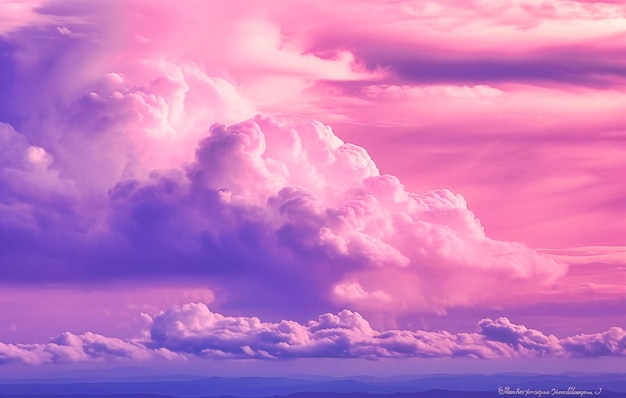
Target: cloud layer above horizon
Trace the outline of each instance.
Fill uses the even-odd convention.
[[[232,317],[213,312],[204,303],[190,303],[182,306],[174,306],[152,317],[143,315],[152,324],[146,337],[131,339],[112,338],[89,332],[78,334],[66,332],[42,344],[7,344],[0,342],[0,365],[20,362],[30,364],[115,360],[148,360],[158,358],[169,360],[183,360],[190,356],[218,359],[258,359],[262,360],[306,358],[359,358],[373,360],[387,358],[431,358],[464,357],[479,359],[489,359],[527,357],[581,357],[626,356],[626,331],[616,326],[602,333],[583,334],[562,338],[512,323],[505,317],[480,320],[474,332],[451,333],[446,331],[396,330],[377,331],[357,312],[343,310],[336,314],[326,313],[304,324],[284,319],[278,323],[264,322],[255,317]]]

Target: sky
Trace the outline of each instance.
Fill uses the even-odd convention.
[[[626,152],[626,5],[619,1],[571,0],[308,1],[82,1],[4,0],[0,8],[0,370],[22,375],[77,366],[182,368],[187,363],[247,372],[335,369],[356,363],[375,374],[383,366],[406,373],[406,363],[420,363],[416,368],[458,372],[531,369],[610,369],[626,356]]]

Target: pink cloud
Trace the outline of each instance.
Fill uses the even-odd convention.
[[[558,354],[561,349],[559,339],[553,335],[546,336],[542,332],[535,330],[526,328],[525,326],[512,324],[507,318],[502,317],[494,321],[490,319],[485,319],[479,322],[479,326],[481,334],[491,341],[499,341],[513,347],[519,351],[526,351],[542,355],[547,355]]]
[[[446,331],[396,330],[377,331],[358,313],[347,310],[334,314],[327,313],[305,324],[284,320],[278,323],[263,322],[255,317],[228,317],[212,312],[202,303],[190,304],[172,307],[154,317],[151,334],[155,346],[207,356],[253,358],[300,357],[353,357],[366,358],[407,357],[445,357],[502,358],[522,356],[541,356],[548,357],[626,355],[624,348],[624,331],[620,328],[612,328],[604,333],[579,335],[562,339],[510,322],[507,318],[483,319],[478,324],[477,332],[463,333],[451,333]]]
[[[626,355],[626,331],[619,327],[614,327],[602,333],[582,334],[566,338],[562,341],[562,345],[570,352],[574,355],[579,356],[619,355]]]
[[[588,43],[602,47],[612,47],[617,43],[601,43],[604,37],[620,38],[620,20],[626,12],[623,5],[600,2],[593,4],[577,1],[536,2],[532,1],[476,2],[436,1],[427,3],[414,1],[390,2],[379,1],[366,6],[353,2],[341,8],[333,8],[309,4],[307,12],[325,16],[324,21],[308,20],[297,14],[292,19],[301,25],[291,29],[298,33],[306,32],[310,41],[318,45],[339,42],[342,35],[361,45],[369,39],[375,47],[384,41],[397,48],[415,45],[437,52],[456,51],[457,56],[494,50],[502,54],[523,54],[537,49]],[[334,26],[334,30],[324,30],[323,26]],[[368,25],[367,31],[359,28]]]
[[[207,358],[255,359],[300,358],[355,358],[372,359],[395,358],[432,358],[463,357],[487,359],[530,357],[575,357],[626,356],[624,330],[614,327],[602,333],[578,335],[561,339],[511,322],[506,318],[480,320],[476,331],[451,333],[447,331],[401,330],[394,329],[381,331],[373,329],[365,318],[357,312],[343,310],[335,314],[327,313],[303,324],[288,319],[277,322],[265,322],[255,317],[242,317],[226,316],[211,311],[203,303],[190,303],[180,306],[173,306],[151,318],[150,338],[119,339],[88,332],[79,335],[67,332],[42,344],[12,344],[0,343],[0,364],[20,362],[28,364],[94,361],[117,361],[148,360],[156,357],[181,360],[191,355]]]
[[[146,360],[158,356],[171,359],[179,356],[166,349],[151,350],[139,342],[103,336],[89,332],[78,335],[66,332],[53,339],[49,343],[37,344],[10,344],[0,343],[0,364],[8,364],[19,362],[28,364],[55,363],[114,360]]]
[[[188,164],[185,174],[155,175],[152,182],[119,184],[111,193],[118,224],[116,228],[134,234],[141,231],[169,246],[162,238],[184,225],[188,242],[198,241],[193,236],[205,231],[211,252],[223,252],[222,256],[253,275],[252,258],[242,257],[227,247],[244,245],[243,231],[249,230],[265,259],[254,267],[271,267],[284,261],[278,257],[288,256],[291,265],[283,264],[294,272],[312,267],[323,269],[329,266],[328,274],[311,275],[308,288],[318,291],[322,299],[333,291],[332,300],[358,308],[379,307],[382,302],[392,308],[394,303],[405,303],[403,310],[440,311],[447,307],[492,300],[507,290],[503,281],[524,286],[548,285],[563,274],[566,268],[520,244],[489,239],[461,196],[445,190],[416,194],[407,191],[394,176],[378,175],[377,168],[363,149],[342,142],[327,127],[315,122],[298,126],[267,119],[257,119],[226,128],[215,126],[210,136],[200,143],[196,162]],[[207,269],[225,267],[212,255],[205,260]],[[210,195],[211,201],[194,204],[202,195]],[[173,203],[189,203],[189,208],[176,209]],[[275,281],[283,278],[269,273]],[[166,235],[158,235],[161,227]],[[283,140],[291,135],[291,142]]]
[[[44,25],[54,23],[54,18],[39,13],[35,10],[43,5],[46,1],[36,0],[12,0],[0,3],[0,36],[8,34],[17,29],[27,27]]]
[[[155,347],[164,347],[177,352],[187,352],[205,356],[253,358],[300,357],[354,357],[365,358],[406,357],[434,357],[465,356],[477,358],[499,358],[517,356],[556,356],[564,354],[559,339],[554,336],[545,336],[541,332],[510,323],[505,317],[495,320],[485,319],[479,322],[479,333],[458,333],[399,330],[375,331],[359,313],[344,310],[336,314],[325,314],[303,325],[292,321],[282,321],[278,323],[265,323],[256,318],[226,317],[212,312],[203,304],[187,304],[181,307],[173,307],[154,317],[151,334]]]
[[[368,101],[349,108],[350,114],[345,115],[352,120],[384,126],[446,128],[459,135],[467,134],[467,129],[471,128],[471,133],[493,134],[500,130],[508,129],[522,122],[534,128],[528,134],[543,135],[547,129],[555,129],[555,133],[565,134],[568,127],[585,128],[602,127],[607,129],[623,127],[623,121],[618,117],[626,99],[621,90],[601,90],[587,89],[565,90],[561,88],[547,88],[528,85],[422,85],[367,85],[362,88],[359,96]]]
[[[623,245],[620,198],[625,197],[624,186],[615,178],[626,166],[620,153],[620,130],[624,127],[617,108],[611,106],[623,102],[622,96],[612,91],[561,94],[530,90],[525,100],[510,107],[504,97],[482,100],[430,97],[423,99],[380,101],[381,111],[388,110],[389,119],[377,118],[375,107],[363,106],[363,112],[354,112],[378,120],[381,124],[375,128],[344,121],[335,124],[344,137],[366,147],[384,172],[396,174],[410,190],[419,191],[445,186],[462,193],[492,236],[512,240],[519,240],[536,247],[558,247],[598,245]],[[549,103],[551,97],[553,104],[569,104],[571,112]],[[586,98],[594,98],[599,107],[586,103]],[[511,99],[521,94],[516,92]]]
[[[81,187],[82,192],[68,192],[68,201],[76,201],[76,213],[90,213],[82,228],[91,232],[71,231],[65,239],[73,241],[90,260],[90,272],[76,264],[73,274],[100,277],[105,273],[202,275],[210,286],[238,286],[263,281],[260,287],[248,287],[238,301],[258,297],[269,286],[292,284],[295,290],[279,289],[267,297],[268,303],[291,302],[292,295],[305,293],[312,308],[349,305],[361,310],[442,311],[450,307],[495,301],[507,290],[503,281],[524,286],[548,285],[563,275],[566,268],[520,244],[489,239],[462,196],[444,189],[420,194],[410,193],[396,177],[381,174],[364,148],[341,141],[328,126],[316,121],[300,123],[261,117],[227,127],[212,123],[246,117],[252,111],[233,85],[223,79],[210,77],[197,63],[175,63],[158,60],[141,60],[128,64],[120,63],[121,72],[109,72],[85,85],[86,92],[70,103],[67,128],[63,135],[49,137],[43,150],[54,153],[54,166],[67,182]],[[54,276],[54,255],[43,273]],[[228,275],[236,268],[240,272],[236,280]],[[192,150],[199,139],[194,160]],[[146,249],[156,243],[157,251]],[[88,204],[100,203],[94,210]],[[304,274],[307,278],[293,285]]]

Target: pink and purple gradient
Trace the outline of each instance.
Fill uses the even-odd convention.
[[[626,355],[626,183],[626,5],[613,1],[360,1],[230,2],[192,0],[155,3],[147,0],[78,2],[25,0],[0,3],[0,364],[39,364],[81,361],[144,362],[200,357],[210,360],[293,358],[521,358],[618,358]]]

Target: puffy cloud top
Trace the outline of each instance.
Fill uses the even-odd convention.
[[[344,143],[326,126],[318,122],[299,124],[258,117],[229,127],[215,125],[199,144],[194,161],[177,170],[154,173],[149,181],[133,180],[118,183],[110,192],[113,225],[130,239],[137,235],[172,246],[161,237],[185,236],[187,242],[198,242],[198,272],[210,274],[218,270],[238,269],[237,279],[241,281],[253,276],[262,284],[281,286],[277,299],[293,301],[293,293],[283,287],[295,282],[299,285],[298,295],[315,295],[317,301],[329,301],[364,309],[386,306],[394,310],[414,309],[433,310],[490,299],[507,290],[506,284],[513,283],[521,288],[529,283],[549,284],[565,272],[565,267],[518,243],[497,241],[488,238],[479,222],[460,195],[443,190],[419,194],[408,192],[396,177],[389,175],[380,175],[374,163],[363,148]]]
[[[22,48],[22,58],[10,52],[10,66],[32,75],[37,87],[13,85],[7,95],[20,111],[14,114],[4,109],[20,128],[0,124],[0,166],[0,237],[13,243],[0,246],[3,276],[8,281],[82,282],[95,280],[187,278],[200,280],[215,292],[222,308],[272,309],[281,315],[314,314],[346,308],[368,313],[444,312],[447,308],[499,301],[513,288],[517,291],[549,285],[565,273],[566,267],[519,243],[490,239],[462,196],[444,189],[421,193],[409,192],[397,177],[381,173],[365,149],[343,141],[324,123],[254,115],[256,110],[232,77],[184,51],[166,56],[150,40],[164,39],[153,26],[143,26],[153,36],[132,43],[136,47],[107,58],[111,50],[96,43],[99,34],[112,40],[114,29],[95,29],[116,10],[103,6],[102,18],[96,16],[90,29],[80,31],[79,22],[41,28],[58,38],[46,49],[36,43]],[[299,79],[359,80],[373,77],[347,53],[321,58],[298,48],[280,44],[284,38],[271,24],[248,24],[243,20],[229,31],[236,43],[249,44],[255,31],[267,39],[264,43],[285,65],[265,65],[274,73],[294,72]],[[35,73],[46,66],[43,54],[50,57],[60,50],[65,57],[50,73]],[[33,32],[26,29],[15,31],[15,43],[32,38]],[[63,16],[68,9],[52,3],[46,13]],[[236,70],[246,82],[245,66],[237,53]],[[230,12],[215,5],[217,12]],[[146,7],[147,14],[159,10]],[[82,32],[85,37],[68,34]]]
[[[42,192],[56,195],[64,206],[48,207],[48,217],[60,220],[49,228],[58,236],[64,236],[64,250],[59,250],[58,242],[38,241],[46,253],[45,267],[35,261],[25,264],[10,255],[5,262],[9,277],[25,278],[24,272],[61,280],[92,277],[121,278],[131,275],[191,275],[204,277],[208,285],[230,300],[279,308],[289,314],[305,307],[310,312],[347,306],[362,311],[444,311],[448,307],[493,301],[514,285],[519,289],[549,284],[565,273],[565,267],[521,244],[490,239],[462,196],[444,189],[423,193],[410,193],[394,175],[382,175],[364,148],[344,142],[329,127],[317,121],[297,122],[259,116],[228,126],[209,122],[228,119],[228,109],[241,109],[241,100],[208,114],[200,110],[211,104],[227,104],[231,87],[225,81],[208,77],[197,64],[175,65],[165,62],[147,61],[141,66],[144,73],[106,73],[92,90],[80,98],[72,111],[73,122],[62,141],[49,141],[52,149],[28,144],[28,139],[4,124],[0,137],[16,150],[3,155],[0,182],[13,188],[2,191],[3,200],[12,210],[37,203]],[[42,215],[35,211],[21,226],[40,223]],[[7,235],[20,226],[16,220],[2,226]],[[94,140],[78,152],[74,149],[88,135]],[[16,179],[27,182],[26,189],[10,182]],[[193,159],[187,152],[198,139]],[[63,264],[69,275],[57,272],[58,264]]]

